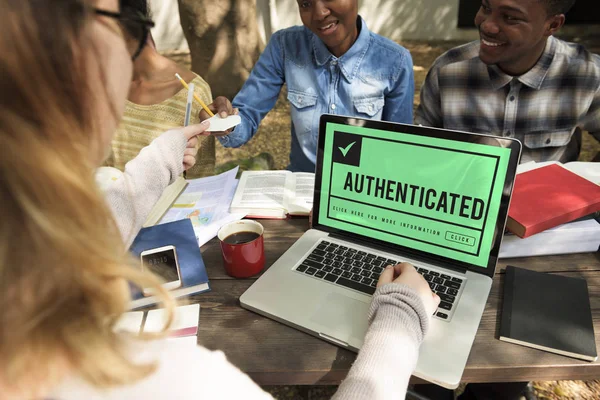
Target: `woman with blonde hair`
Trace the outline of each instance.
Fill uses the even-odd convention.
[[[131,59],[136,50],[125,45],[118,0],[0,0],[0,143],[0,206],[3,214],[0,229],[0,399],[35,400],[233,398],[259,399],[271,397],[225,359],[224,354],[199,347],[192,350],[161,338],[129,336],[114,331],[115,322],[127,308],[130,297],[128,284],[156,289],[170,310],[173,304],[157,278],[134,267],[112,215],[135,212],[117,202],[106,204],[94,181],[94,170],[103,162],[123,109],[132,72]],[[411,265],[388,267],[382,274],[372,304],[369,329],[363,348],[349,375],[335,396],[342,398],[401,398],[405,390],[431,315],[439,301]],[[138,169],[148,171],[154,181],[133,188],[156,198],[160,191],[151,189],[172,181],[190,165],[195,136],[204,133],[205,125],[197,125],[164,133],[140,154]],[[140,19],[135,21],[143,26],[149,21]]]

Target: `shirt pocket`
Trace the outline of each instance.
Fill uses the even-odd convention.
[[[531,149],[537,149],[549,147],[561,147],[567,145],[571,140],[573,129],[566,130],[562,129],[561,130],[549,131],[536,131],[525,134],[523,142],[524,146]]]
[[[356,112],[360,114],[365,114],[371,118],[381,118],[382,110],[385,103],[384,99],[381,95],[376,97],[372,97],[359,99],[355,99],[353,102]]]
[[[315,146],[318,129],[318,122],[315,122],[318,98],[317,94],[303,92],[298,90],[288,89],[287,99],[291,104],[291,118],[295,129],[296,135],[300,143],[304,147],[308,147]],[[314,131],[314,135],[310,133]]]

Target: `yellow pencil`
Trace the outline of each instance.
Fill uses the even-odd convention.
[[[211,111],[201,99],[194,93],[193,95],[194,97],[199,103],[202,107],[211,117],[215,115]],[[175,75],[179,80],[184,87],[189,90],[189,86],[187,84],[181,77],[177,72]]]

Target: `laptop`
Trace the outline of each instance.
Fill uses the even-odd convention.
[[[442,299],[432,319],[429,332],[421,346],[415,376],[450,389],[456,388],[460,382],[491,288],[506,220],[515,175],[521,152],[521,143],[515,139],[325,114],[320,118],[313,212],[313,227],[301,236],[239,299],[243,307],[353,351],[361,349],[367,326],[367,314],[379,275],[385,266],[402,262],[412,263]]]

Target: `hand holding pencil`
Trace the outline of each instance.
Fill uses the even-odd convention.
[[[215,115],[212,112],[204,102],[194,93],[193,92],[193,96],[195,100],[199,102],[199,103],[202,107],[211,117]],[[188,85],[182,77],[177,73],[175,75],[184,87],[189,90],[189,86]]]
[[[232,115],[238,115],[238,109],[234,109],[230,101],[226,98],[222,96],[218,97],[208,106],[193,92],[193,97],[202,107],[202,109],[199,116],[201,121],[214,117],[215,111],[222,119]],[[211,134],[215,136],[224,136],[229,134],[232,130],[232,128],[225,131],[212,131]],[[189,91],[190,87],[177,72],[175,75],[184,87]]]
[[[227,98],[223,96],[218,96],[208,107],[211,112],[216,114],[222,118],[226,118],[230,116],[239,114],[239,110],[233,107],[231,103]],[[223,131],[211,131],[212,136],[226,136],[231,132],[233,128]],[[200,113],[200,120],[204,120],[212,117],[204,109]]]

